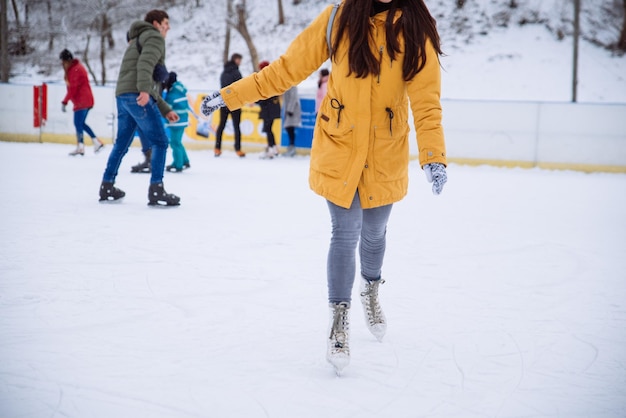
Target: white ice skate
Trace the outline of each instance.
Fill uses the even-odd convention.
[[[287,157],[293,157],[296,155],[296,151],[295,146],[291,145],[289,145],[287,149],[282,155],[282,156]]]
[[[333,303],[329,304],[330,321],[329,326],[329,337],[327,343],[327,361],[332,364],[338,376],[340,375],[344,368],[348,365],[350,360],[349,341],[349,312],[350,304],[347,302],[342,302],[337,304]]]
[[[76,149],[68,154],[68,155],[73,156],[79,155],[84,156],[84,144],[82,143],[78,143]]]
[[[263,153],[262,154],[260,158],[263,159],[272,159],[279,156],[278,148],[275,145],[271,147],[267,147],[265,152]]]
[[[105,146],[104,143],[97,138],[93,138],[93,141],[94,153],[99,153],[104,147]]]
[[[382,341],[387,329],[386,319],[379,302],[378,295],[378,289],[380,284],[384,283],[384,280],[369,281],[361,277],[361,289],[360,296],[365,316],[366,323],[371,333],[376,337],[378,341]]]

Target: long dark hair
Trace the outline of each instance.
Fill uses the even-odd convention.
[[[401,51],[398,38],[401,33],[404,37],[404,47],[403,78],[407,81],[412,79],[424,66],[426,62],[426,51],[425,46],[427,38],[431,41],[436,52],[441,55],[440,39],[436,27],[436,21],[431,15],[423,0],[393,0],[385,22],[387,45],[387,51],[393,61]],[[348,50],[349,70],[349,75],[353,73],[359,78],[364,78],[371,74],[376,75],[380,74],[380,63],[377,57],[372,53],[370,45],[372,35],[369,27],[370,17],[373,10],[373,0],[344,0],[342,10],[338,17],[337,24],[337,34],[332,44],[332,59],[335,59],[339,44],[346,31],[349,42]],[[393,21],[396,9],[402,9],[402,15],[394,25]]]

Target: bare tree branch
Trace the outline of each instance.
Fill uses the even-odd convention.
[[[285,19],[283,7],[282,0],[278,0],[278,24],[281,25],[285,23]]]
[[[228,62],[230,53],[231,29],[231,24],[228,20],[233,13],[233,0],[226,0],[227,4],[227,12],[225,40],[223,56],[223,61],[224,63]]]
[[[252,37],[249,32],[246,24],[247,14],[246,2],[247,1],[243,0],[235,6],[236,15],[237,19],[234,23],[233,26],[240,34],[244,39],[248,47],[253,67],[253,71],[257,71],[259,59],[258,58],[258,53],[253,41]]]
[[[8,5],[7,0],[0,0],[0,82],[8,82],[10,77],[10,64],[8,46],[8,22],[7,11]]]
[[[89,63],[88,56],[90,40],[91,35],[87,34],[87,40],[83,55],[83,62],[91,75],[93,79],[95,84],[98,85],[98,81],[96,76]]]
[[[624,0],[623,3],[624,13],[624,17],[621,31],[619,39],[617,44],[617,48],[622,51],[626,53],[626,0]]]

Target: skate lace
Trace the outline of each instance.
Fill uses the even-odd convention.
[[[384,279],[373,281],[366,281],[365,288],[361,295],[366,300],[364,300],[369,323],[372,325],[381,324],[385,322],[383,318],[382,311],[380,304],[378,300],[378,289],[379,285],[385,283]]]
[[[348,308],[346,305],[338,304],[333,309],[333,321],[331,329],[330,339],[333,341],[333,345],[336,350],[339,351],[343,349],[347,349],[347,334],[349,330],[348,312]]]

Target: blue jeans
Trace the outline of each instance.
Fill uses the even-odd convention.
[[[141,152],[145,154],[151,147],[150,143],[145,139],[145,135],[141,133],[139,129],[135,132],[134,137],[139,137],[139,138],[141,145]]]
[[[82,109],[74,111],[74,122],[76,133],[78,143],[84,143],[83,132],[85,132],[92,138],[96,138],[96,136],[90,127],[85,123],[88,113],[90,109],[89,108],[85,109]]]
[[[168,139],[164,129],[161,114],[153,97],[144,108],[136,103],[138,93],[125,93],[116,97],[118,116],[118,127],[116,140],[109,157],[103,177],[103,182],[115,182],[122,159],[127,152],[133,140],[135,132],[138,128],[143,139],[149,142],[152,149],[151,166],[151,175],[150,184],[162,183],[168,143]]]
[[[355,258],[356,246],[360,239],[359,251],[362,277],[368,280],[377,280],[381,278],[381,272],[386,245],[386,227],[392,208],[392,204],[370,209],[362,209],[360,203],[359,196],[357,191],[349,210],[327,201],[331,217],[332,227],[332,234],[328,256],[327,267],[327,275],[329,298],[329,303],[350,302],[355,276]]]

